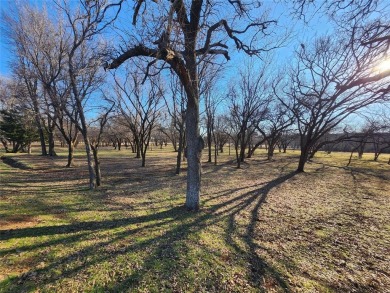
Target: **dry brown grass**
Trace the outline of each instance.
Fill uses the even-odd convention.
[[[0,163],[1,178],[0,199],[0,292],[40,291],[149,292],[259,292],[389,292],[390,276],[388,272],[390,250],[390,167],[386,162],[356,161],[347,169],[348,154],[321,155],[308,165],[306,173],[296,174],[297,153],[277,154],[272,162],[266,161],[262,152],[243,165],[242,169],[236,169],[232,157],[221,155],[218,166],[204,162],[202,180],[202,210],[197,213],[189,213],[183,209],[185,189],[185,174],[178,176],[174,175],[175,154],[169,150],[156,150],[150,152],[146,168],[140,168],[140,161],[133,158],[129,151],[102,150],[103,187],[94,192],[87,191],[87,175],[82,154],[77,158],[77,168],[64,168],[66,157],[53,159],[23,155],[13,157],[33,169],[26,170],[16,169]]]

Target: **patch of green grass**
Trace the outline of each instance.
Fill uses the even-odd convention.
[[[53,158],[17,154],[11,157],[31,165],[32,170],[22,170],[0,163],[0,292],[260,292],[384,292],[390,285],[390,279],[386,273],[388,262],[386,247],[390,240],[389,205],[390,188],[387,183],[390,173],[384,162],[358,161],[345,168],[349,154],[334,153],[327,155],[320,153],[307,167],[307,173],[295,174],[298,152],[276,153],[272,162],[265,160],[266,151],[260,150],[238,170],[233,160],[234,154],[228,155],[227,150],[220,155],[218,165],[203,163],[201,211],[196,213],[185,211],[185,173],[179,176],[174,174],[176,154],[170,148],[158,149],[149,150],[145,168],[140,168],[140,162],[130,150],[105,148],[100,151],[103,186],[95,191],[87,191],[87,172],[82,149],[77,150],[75,168],[66,168],[66,149],[58,149],[59,157]]]

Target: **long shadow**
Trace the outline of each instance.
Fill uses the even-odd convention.
[[[253,283],[258,286],[261,285],[262,278],[267,272],[271,274],[273,278],[275,278],[278,284],[283,290],[285,292],[290,292],[288,284],[283,278],[280,273],[269,265],[262,259],[261,259],[256,251],[259,248],[254,239],[256,225],[260,219],[259,211],[262,205],[266,200],[268,195],[271,190],[294,176],[297,172],[292,172],[267,183],[267,184],[257,190],[251,191],[247,194],[248,198],[240,207],[229,216],[228,226],[228,231],[226,235],[226,240],[234,249],[242,254],[246,253],[236,242],[233,237],[236,229],[235,226],[235,218],[239,213],[245,209],[250,209],[255,202],[255,205],[252,209],[249,224],[246,229],[246,232],[244,238],[249,249],[248,260],[251,266],[251,271],[250,278]]]
[[[191,234],[201,230],[211,223],[221,222],[228,217],[229,221],[226,230],[227,235],[226,239],[227,245],[233,246],[244,257],[248,258],[252,268],[251,272],[250,280],[255,287],[259,286],[262,281],[262,277],[266,271],[271,273],[276,280],[278,284],[285,292],[289,292],[288,284],[278,272],[259,257],[256,251],[257,246],[253,239],[255,232],[255,224],[257,220],[259,209],[264,202],[270,190],[287,180],[295,175],[295,173],[291,173],[274,180],[268,183],[262,188],[248,192],[225,202],[211,206],[203,215],[198,215],[194,214],[195,220],[190,223],[184,224],[166,233],[163,238],[163,244],[159,245],[150,256],[144,262],[145,267],[141,270],[137,270],[123,281],[113,286],[101,288],[113,292],[119,292],[134,285],[134,282],[138,282],[142,275],[154,267],[157,261],[161,261],[159,256],[165,252],[170,255],[170,259],[180,259],[180,256],[175,248],[175,244],[180,240],[183,240]],[[231,228],[234,223],[234,216],[241,211],[254,203],[252,202],[256,202],[255,208],[252,211],[252,217],[246,232],[245,238],[249,248],[249,254],[234,243],[233,239],[234,229]],[[170,263],[163,267],[168,274],[167,278],[170,279],[170,272],[174,271],[174,264]],[[226,209],[225,206],[234,205]],[[208,288],[202,288],[207,290]]]
[[[390,173],[386,174],[382,173],[383,171],[384,170],[379,171],[373,170],[374,169],[368,167],[364,168],[364,167],[344,166],[336,165],[332,164],[328,164],[320,162],[311,162],[314,164],[321,165],[323,166],[319,168],[315,171],[320,171],[324,169],[325,166],[344,170],[349,171],[352,173],[357,173],[362,175],[375,177],[379,179],[385,180],[389,180],[389,177]]]
[[[56,259],[42,269],[32,269],[14,282],[16,290],[23,288],[26,281],[26,287],[32,290],[42,288],[43,285],[52,283],[62,278],[75,276],[79,272],[99,263],[111,260],[121,255],[136,251],[147,251],[151,252],[143,260],[143,266],[134,268],[124,279],[119,279],[101,288],[104,291],[119,292],[138,285],[144,278],[145,273],[155,270],[162,271],[166,280],[170,280],[175,270],[186,261],[185,252],[189,249],[184,241],[196,233],[215,223],[221,223],[225,224],[226,237],[225,242],[247,259],[251,266],[250,281],[255,288],[261,284],[265,273],[270,273],[284,291],[288,293],[288,285],[279,272],[261,258],[256,251],[259,248],[254,239],[260,209],[271,189],[293,177],[295,173],[291,173],[266,183],[260,188],[234,196],[234,192],[239,192],[242,188],[225,192],[214,198],[223,197],[223,202],[212,205],[212,198],[209,206],[199,213],[189,213],[182,207],[177,207],[153,214],[114,220],[82,222],[66,225],[27,228],[0,231],[0,240],[7,240],[19,238],[71,234],[59,240],[54,240],[32,245],[26,245],[21,249],[30,250],[38,249],[42,245],[55,245],[64,240],[72,243],[90,235],[112,229],[123,228],[110,234],[110,238],[89,245],[65,256]],[[242,211],[251,208],[251,216],[244,237],[248,250],[244,250],[234,241],[235,227],[235,216]],[[166,224],[170,227],[163,235],[149,237],[144,240],[131,242],[120,249],[115,249],[109,253],[102,252],[102,248],[107,248],[112,244],[125,239],[127,240],[141,231],[146,232],[159,229]],[[33,274],[39,274],[39,284],[29,278]],[[218,284],[219,277],[215,275],[213,285]],[[60,271],[61,275],[55,275],[53,271]],[[134,224],[135,228],[125,228]],[[167,176],[162,176],[161,180],[165,180]],[[251,189],[256,186],[246,186]],[[0,288],[4,285],[0,281]],[[154,186],[153,190],[159,188]]]
[[[275,270],[271,267],[266,265],[256,252],[256,248],[257,246],[254,240],[255,231],[256,225],[259,219],[259,213],[261,206],[265,201],[271,189],[272,189],[293,177],[297,173],[292,172],[274,180],[258,190],[258,197],[257,202],[251,213],[251,218],[250,223],[247,229],[246,236],[247,243],[250,249],[251,256],[251,263],[253,268],[251,277],[254,282],[259,281],[258,272],[264,274],[264,267],[266,266],[268,271],[270,271],[284,291],[288,293],[288,285],[283,279],[281,275]],[[261,269],[258,271],[257,268]]]
[[[83,231],[93,231],[117,228],[134,224],[166,219],[168,216],[170,217],[183,209],[180,207],[175,207],[175,208],[154,214],[136,217],[105,221],[95,221],[81,222],[73,224],[65,225],[47,226],[27,228],[17,229],[4,230],[0,230],[0,240],[7,240],[15,238],[35,237],[52,235],[72,233]]]
[[[15,168],[23,170],[32,170],[32,168],[14,159],[14,158],[2,156],[3,157],[0,157],[3,163],[13,168]]]

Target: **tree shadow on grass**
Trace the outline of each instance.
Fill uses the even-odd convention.
[[[271,190],[294,176],[297,173],[293,172],[287,174],[267,183],[262,187],[244,194],[245,199],[235,210],[230,213],[228,223],[228,229],[226,235],[226,242],[230,244],[235,250],[246,256],[250,265],[251,272],[250,273],[250,279],[255,286],[263,286],[262,282],[266,274],[270,274],[271,277],[284,292],[289,292],[289,288],[288,284],[283,277],[278,271],[268,264],[258,255],[257,250],[264,248],[259,247],[255,240],[256,232],[256,226],[259,221],[261,216],[260,211],[261,206],[265,202],[268,195]],[[243,237],[248,248],[247,252],[242,249],[233,236],[236,230],[235,219],[239,212],[244,210],[250,211],[250,215],[249,224],[246,228]]]
[[[20,250],[33,251],[44,246],[52,246],[62,243],[67,245],[81,241],[97,238],[97,241],[88,241],[82,248],[72,247],[71,252],[56,258],[43,267],[33,269],[14,280],[0,282],[0,288],[5,288],[5,291],[38,290],[67,278],[76,278],[90,269],[108,264],[106,278],[110,271],[117,273],[105,282],[98,280],[96,286],[90,285],[96,290],[119,292],[141,288],[145,286],[158,291],[193,290],[199,289],[213,291],[229,291],[222,273],[214,270],[214,263],[219,260],[219,253],[200,243],[199,235],[213,225],[220,225],[224,232],[224,245],[231,248],[238,257],[246,259],[250,266],[246,278],[252,288],[262,288],[265,274],[274,280],[276,287],[288,292],[288,285],[283,275],[261,258],[258,252],[260,248],[255,241],[256,227],[259,217],[260,209],[272,189],[294,176],[293,172],[265,183],[259,188],[255,186],[246,187],[251,191],[244,192],[239,188],[232,190],[230,197],[228,191],[221,193],[222,201],[214,203],[216,197],[205,206],[201,212],[195,213],[188,212],[182,207],[175,207],[152,214],[112,220],[82,222],[64,225],[28,228],[0,231],[0,241],[22,238],[52,236],[58,238],[20,247]],[[250,211],[250,217],[242,236],[236,231],[236,216],[243,211]],[[246,244],[244,248],[238,244],[238,239]],[[9,250],[1,253],[2,255],[13,252]],[[131,261],[134,257],[139,259]]]

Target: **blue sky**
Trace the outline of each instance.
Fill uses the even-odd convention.
[[[8,47],[6,43],[6,39],[4,33],[4,32],[1,28],[0,33],[0,75],[8,75],[9,71],[9,67],[7,63],[7,61],[10,57],[10,53]],[[0,0],[0,11],[7,10],[9,9],[9,5],[8,0]],[[1,18],[1,23],[3,20],[2,15]]]
[[[291,35],[289,39],[281,48],[277,49],[272,52],[273,58],[278,65],[274,67],[290,65],[293,59],[294,50],[300,47],[300,44],[310,44],[315,38],[331,32],[333,27],[328,18],[318,13],[317,14],[311,13],[306,19],[307,23],[295,18],[291,14],[292,9],[287,9],[289,4],[283,1],[278,1],[277,5],[274,1],[267,0],[262,2],[271,9],[269,18],[273,18],[277,16],[279,26],[281,30],[286,29],[291,29]],[[241,64],[248,58],[243,52],[230,51],[231,60],[226,65],[227,69],[224,74],[224,79],[219,82],[219,90],[224,91],[231,80],[236,76]],[[10,75],[9,59],[13,56],[10,48],[7,44],[5,35],[3,30],[0,30],[0,76],[6,76]],[[121,19],[116,25],[126,27],[131,27],[128,11],[121,11]],[[6,0],[0,0],[0,10],[8,11],[13,9],[16,1]],[[43,0],[18,0],[21,1],[28,1],[34,5],[39,6],[46,2]],[[69,0],[72,1],[79,1],[77,0]]]
[[[310,18],[309,24],[304,24],[301,20],[293,19],[290,13],[291,10],[286,9],[287,5],[282,3],[276,4],[272,1],[263,1],[265,5],[272,8],[271,15],[277,15],[280,27],[283,29],[287,28],[293,31],[289,41],[281,48],[274,51],[274,58],[280,62],[285,63],[292,58],[292,54],[295,48],[301,43],[309,42],[315,37],[323,34],[331,30],[331,26],[324,16],[320,17],[318,14]],[[10,74],[9,60],[12,56],[11,50],[7,44],[5,35],[3,29],[0,32],[0,75],[5,76]],[[234,70],[244,57],[244,53],[232,52],[231,54],[232,60],[228,62],[228,66],[234,75]],[[7,11],[15,5],[15,1],[7,0],[0,0],[0,11]],[[27,0],[31,3],[38,6],[45,2],[42,0]]]
[[[3,20],[2,11],[7,11],[5,12],[12,10],[16,6],[18,1],[12,0],[0,0],[0,17],[1,21],[0,38],[0,75],[3,76],[8,76],[10,73],[10,67],[8,63],[10,58],[12,57],[12,53],[11,50],[7,44],[5,33],[2,27],[3,25]],[[20,0],[21,2],[25,2],[27,1],[37,6],[38,6],[45,2],[41,0]]]

